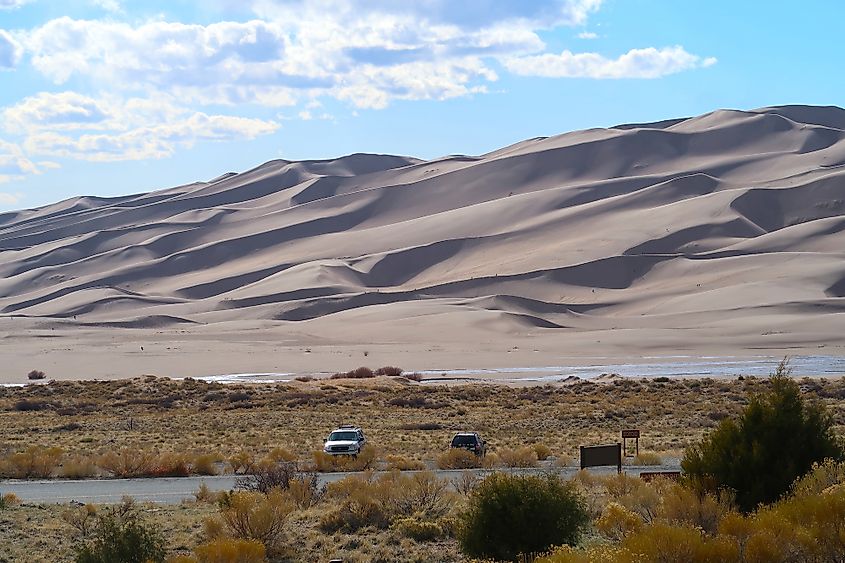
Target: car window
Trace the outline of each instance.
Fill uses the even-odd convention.
[[[330,441],[358,441],[357,433],[353,431],[336,431],[331,433],[328,439]]]
[[[477,441],[475,436],[471,435],[458,435],[453,438],[452,442],[452,446],[459,446],[476,445]]]

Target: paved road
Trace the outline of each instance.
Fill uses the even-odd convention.
[[[136,501],[176,504],[185,499],[193,499],[201,483],[205,483],[211,491],[231,490],[235,485],[236,475],[168,478],[116,479],[90,480],[53,480],[31,481],[10,480],[0,481],[0,494],[13,493],[24,503],[67,503],[74,501],[85,503],[110,504],[117,503],[124,496],[132,496]],[[624,472],[633,475],[638,475],[643,471],[680,471],[678,464],[656,466],[624,466]],[[553,468],[511,469],[505,471],[516,473],[537,473],[551,470],[569,478],[576,474],[579,468]],[[336,481],[355,473],[329,473],[317,475],[321,483]],[[453,479],[463,474],[462,470],[438,470],[434,472],[439,478]],[[612,474],[616,468],[591,468],[591,472],[597,474]],[[471,470],[480,475],[487,474],[489,470]]]

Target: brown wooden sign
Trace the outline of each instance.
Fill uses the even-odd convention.
[[[615,444],[596,446],[580,446],[581,470],[588,467],[611,466],[616,465],[618,470],[621,474],[622,464],[622,446],[620,442]]]
[[[638,429],[624,429],[626,430],[622,430],[621,435],[622,438],[639,438],[640,436],[640,430]]]
[[[640,473],[640,477],[643,481],[648,482],[652,481],[655,478],[661,477],[677,481],[681,476],[681,471],[645,471]]]

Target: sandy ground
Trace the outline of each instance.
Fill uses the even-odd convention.
[[[754,361],[792,356],[845,356],[845,338],[831,339],[820,328],[818,333],[756,335],[756,338],[717,334],[712,330],[642,329],[638,330],[548,331],[509,335],[486,331],[459,331],[428,341],[367,339],[363,342],[312,336],[286,326],[272,327],[242,323],[223,331],[217,326],[200,329],[153,330],[149,329],[35,328],[0,332],[0,383],[23,383],[29,370],[40,369],[53,379],[127,378],[145,374],[172,377],[194,377],[241,373],[316,374],[350,370],[362,365],[374,368],[389,365],[401,367],[407,371],[499,370],[495,373],[468,374],[473,377],[499,379],[532,378],[538,374],[522,369],[560,366],[607,366],[607,373],[620,371],[614,364],[686,363],[695,360],[706,362],[721,358]],[[40,324],[26,319],[1,319],[2,327]]]

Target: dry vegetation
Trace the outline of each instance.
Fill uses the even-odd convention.
[[[0,441],[3,451],[0,472],[21,477],[109,475],[180,475],[225,470],[256,475],[252,490],[220,494],[198,489],[195,502],[174,506],[139,506],[143,519],[160,530],[171,563],[206,561],[236,552],[246,560],[296,561],[341,558],[345,561],[463,561],[455,535],[462,511],[480,479],[470,472],[448,484],[428,473],[403,474],[399,471],[430,466],[529,467],[548,462],[566,463],[575,457],[578,444],[615,441],[622,427],[639,427],[643,433],[639,463],[659,463],[657,452],[676,451],[701,438],[724,417],[737,415],[747,403],[748,393],[767,389],[769,380],[629,381],[521,388],[499,386],[425,387],[394,376],[278,385],[234,386],[150,378],[127,381],[54,383],[0,391]],[[661,537],[701,550],[766,549],[769,536],[789,528],[782,550],[801,547],[801,538],[841,532],[843,466],[825,466],[803,482],[795,499],[744,517],[735,511],[731,498],[703,495],[660,479],[649,484],[628,476],[596,477],[583,472],[575,479],[592,521],[582,549],[557,552],[552,561],[588,561],[595,553],[622,562],[628,553],[666,550]],[[93,507],[31,506],[8,499],[0,506],[0,561],[72,561],[74,546],[91,531],[97,510]],[[364,423],[371,446],[356,459],[324,456],[318,449],[326,432],[340,422]],[[802,394],[826,403],[842,428],[844,385],[840,380],[802,380]],[[479,430],[487,439],[490,453],[482,459],[467,451],[446,449],[451,433],[463,429]],[[368,469],[385,466],[395,470],[382,475],[366,472],[322,488],[300,470]],[[819,523],[815,528],[800,523],[802,519]],[[823,553],[840,553],[838,543]]]
[[[226,385],[190,380],[178,381],[147,377],[120,381],[55,382],[18,388],[0,388],[0,475],[19,478],[57,476],[69,477],[209,474],[221,471],[242,472],[265,458],[301,461],[319,470],[428,467],[507,466],[531,466],[550,456],[558,464],[570,464],[577,456],[579,444],[617,442],[620,429],[633,426],[642,430],[640,461],[655,464],[655,452],[676,452],[695,442],[723,418],[737,414],[746,403],[748,392],[765,388],[766,379],[649,381],[619,380],[613,382],[519,388],[489,385],[455,386],[424,386],[399,377],[321,380],[274,385]],[[372,448],[357,460],[325,456],[321,451],[322,440],[331,428],[341,423],[363,424]],[[452,459],[445,453],[453,431],[478,430],[488,442],[489,452],[486,460]],[[843,380],[803,380],[802,391],[829,404],[840,428],[845,420]]]

